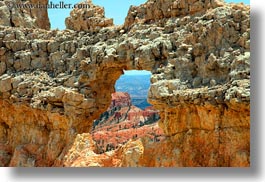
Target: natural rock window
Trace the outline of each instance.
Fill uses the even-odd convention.
[[[149,0],[142,5],[130,7],[123,26],[115,26],[111,18],[104,16],[104,9],[87,1],[95,12],[92,17],[89,10],[79,11],[74,9],[66,22],[67,31],[49,30],[49,23],[46,10],[29,12],[13,9],[11,14],[4,1],[0,1],[0,141],[0,166],[56,166],[87,167],[91,166],[112,167],[187,167],[233,166],[237,167],[250,166],[250,6],[242,4],[227,4],[220,0],[191,0],[164,1],[166,0]],[[142,132],[136,134],[131,132],[132,140],[114,150],[117,137],[123,144],[122,135],[109,137],[112,141],[102,144],[102,148],[98,152],[90,133],[94,120],[107,110],[112,101],[111,94],[115,92],[115,83],[123,73],[123,70],[147,70],[152,72],[150,89],[148,96],[149,103],[159,110],[160,119],[158,124],[166,136],[164,140],[145,138],[140,139]],[[127,131],[130,123],[120,124],[119,120],[124,116],[129,117],[129,113],[116,113],[112,116],[117,132],[120,127]],[[126,98],[125,107],[130,107],[131,102],[127,94],[114,95],[114,98]],[[147,126],[140,122],[138,126],[134,126],[137,130]],[[111,132],[110,128],[105,127],[105,131]],[[108,112],[103,118],[110,117]],[[36,0],[22,1],[31,2]]]
[[[111,103],[108,109],[103,113],[102,113],[98,119],[94,121],[92,131],[92,136],[98,147],[99,153],[101,153],[115,149],[122,145],[126,144],[130,140],[135,140],[141,138],[146,138],[152,142],[158,142],[164,138],[163,130],[158,127],[159,111],[154,108],[148,101],[148,93],[150,86],[151,72],[147,71],[138,71],[134,70],[132,71],[125,71],[125,74],[121,76],[116,82],[115,87],[115,91],[112,95]]]

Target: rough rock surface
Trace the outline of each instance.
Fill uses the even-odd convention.
[[[99,153],[101,153],[115,149],[120,145],[124,144],[131,139],[142,138],[147,137],[150,141],[157,142],[165,138],[162,129],[158,127],[158,123],[159,117],[158,111],[151,106],[143,110],[133,105],[132,105],[129,93],[120,92],[116,92],[112,94],[112,98],[110,106],[106,112],[102,113],[98,119],[94,121],[93,126],[91,132],[93,139],[96,143]]]
[[[105,16],[105,12],[103,7],[97,6],[93,4],[91,0],[87,0],[78,4],[79,8],[75,8],[71,13],[69,18],[68,16],[65,21],[66,27],[67,28],[73,30],[79,31],[98,32],[101,28],[105,27],[109,27],[113,26],[113,19],[107,18]]]
[[[69,167],[119,167],[121,162],[121,160],[113,155],[114,153],[113,151],[107,152],[103,154],[97,154],[97,149],[91,135],[88,133],[85,134],[77,135],[75,139],[74,143],[72,147],[67,153],[65,157],[64,166]]]
[[[111,161],[118,158],[122,161],[120,165],[116,165],[112,162],[102,166],[211,166],[250,166],[250,160],[250,7],[242,4],[225,4],[215,0],[206,1],[198,0],[178,0],[174,1],[150,0],[139,8],[131,8],[123,28],[119,27],[109,27],[100,29],[97,33],[71,30],[59,31],[48,31],[39,29],[0,27],[0,82],[1,86],[0,95],[0,166],[69,166],[67,152],[75,150],[76,143],[75,136],[79,134],[90,131],[94,119],[98,118],[109,106],[115,83],[124,70],[136,69],[140,70],[144,69],[152,72],[151,85],[149,93],[149,100],[160,113],[161,118],[159,125],[167,136],[166,140],[157,144],[151,144],[143,139],[131,145],[129,143],[108,155]],[[166,14],[164,8],[171,5],[181,9],[181,14]],[[76,166],[81,165],[81,161],[76,161]],[[148,14],[150,7],[153,15]],[[82,165],[89,166],[86,162]]]
[[[17,27],[38,28],[49,30],[50,28],[50,23],[48,17],[48,13],[46,8],[37,8],[36,5],[40,4],[44,6],[48,4],[48,0],[17,0],[2,0],[4,1],[0,1],[0,25],[6,26]]]
[[[127,28],[134,24],[143,23],[147,23],[162,22],[164,18],[181,17],[186,16],[190,16],[196,14],[204,13],[208,10],[214,8],[224,5],[222,0],[159,0],[157,1],[153,0],[151,1],[147,1],[144,5],[140,6],[131,6],[127,16],[125,22],[124,26]]]
[[[89,132],[84,134],[78,134],[76,138],[72,147],[65,156],[64,166],[67,167],[139,167],[139,161],[142,159],[144,151],[144,147],[141,140],[131,140],[124,145],[115,150],[109,151],[102,154],[98,154],[97,148]]]
[[[110,110],[112,108],[119,107],[123,107],[126,106],[124,107],[128,106],[127,107],[132,105],[131,99],[129,94],[125,92],[114,92],[116,93],[112,93],[112,98],[110,106]]]

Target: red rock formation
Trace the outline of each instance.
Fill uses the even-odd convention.
[[[160,141],[163,137],[163,132],[158,126],[157,122],[159,117],[158,115],[158,111],[153,108],[154,107],[149,107],[144,110],[131,105],[131,101],[129,93],[118,92],[112,94],[112,99],[111,104],[109,108],[106,112],[102,114],[101,119],[94,122],[97,124],[92,131],[92,136],[96,143],[101,153],[105,151],[112,150],[132,139],[147,137],[154,141]]]
[[[111,102],[110,109],[116,107],[124,107],[132,105],[130,95],[128,93],[120,92],[116,92],[111,94],[112,98]]]

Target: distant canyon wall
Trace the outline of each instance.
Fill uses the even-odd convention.
[[[62,31],[15,27],[1,23],[0,30],[0,166],[125,166],[132,167],[143,166],[166,167],[217,166],[250,166],[250,7],[242,4],[226,4],[217,0],[157,0],[150,0],[138,7],[131,7],[124,25],[118,27],[107,24],[98,28],[84,27],[80,29],[67,25],[69,29]],[[114,84],[123,72],[129,69],[148,70],[152,72],[149,102],[160,111],[160,126],[168,138],[164,141],[156,144],[144,139],[129,142],[116,150],[109,153],[98,155],[89,134],[93,121],[108,108],[111,102],[111,94],[115,91]],[[78,20],[72,21],[70,16],[67,21],[78,24]],[[88,16],[90,22],[94,17]],[[87,156],[88,151],[91,155]]]

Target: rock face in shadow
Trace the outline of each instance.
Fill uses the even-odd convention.
[[[126,21],[123,27],[103,27],[96,32],[67,30],[63,31],[49,31],[38,29],[0,26],[0,166],[140,166],[168,167],[189,166],[250,166],[250,160],[250,7],[242,4],[227,4],[214,0],[209,1],[193,0],[166,1],[160,0],[150,0],[137,8],[131,8]],[[95,119],[108,108],[111,102],[111,95],[114,91],[114,84],[123,72],[130,69],[147,70],[152,71],[151,84],[148,98],[150,103],[160,112],[160,120],[159,125],[163,130],[166,136],[165,140],[158,143],[153,143],[144,138],[131,141],[117,149],[108,153],[94,155],[93,160],[97,160],[101,157],[108,161],[97,164],[84,163],[69,156],[76,151],[80,151],[78,155],[91,162],[82,151],[76,148],[84,136],[90,137],[89,132]],[[153,16],[147,12],[154,11]],[[173,12],[174,6],[178,10]],[[85,147],[85,150],[93,150]]]
[[[48,0],[25,0],[27,1],[17,0],[13,1],[9,0],[4,0],[0,2],[0,25],[6,26],[17,27],[35,28],[39,28],[49,30],[50,28],[50,24],[48,16],[48,14],[46,6],[48,4]]]

